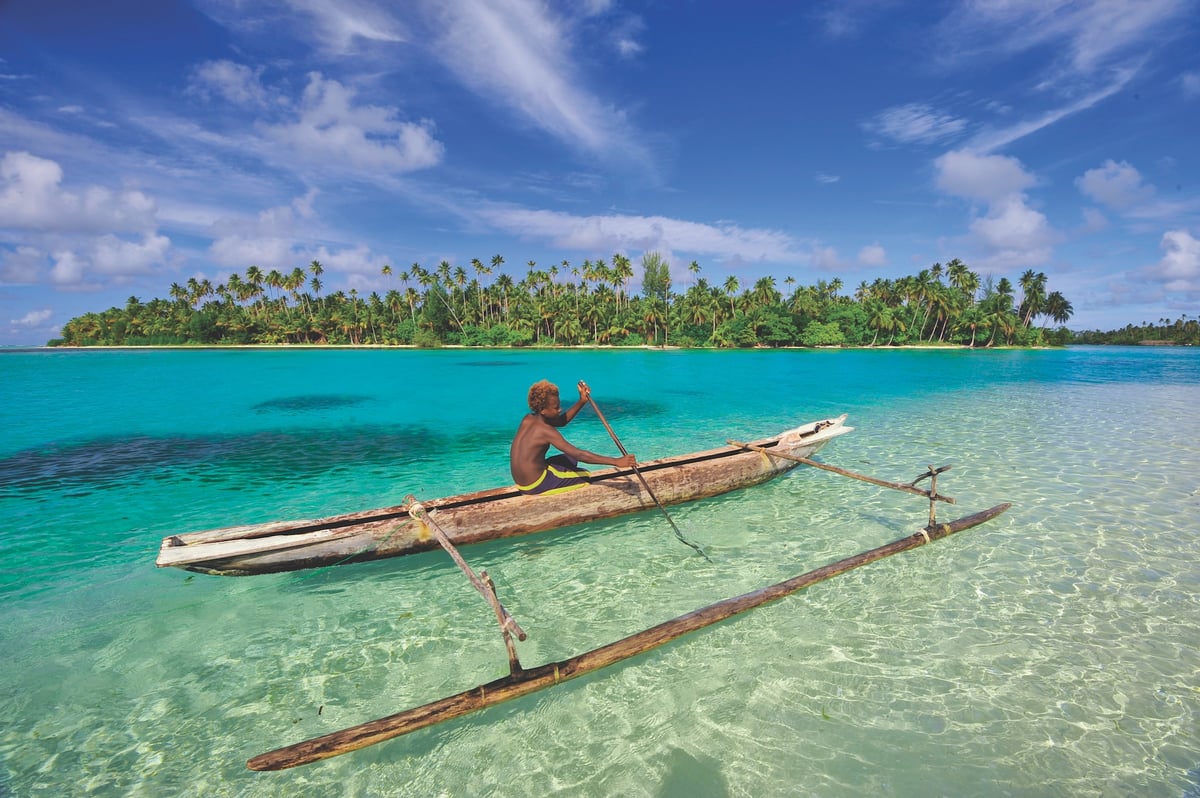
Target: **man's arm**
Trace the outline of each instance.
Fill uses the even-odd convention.
[[[580,396],[576,403],[575,403],[563,413],[554,419],[548,421],[552,426],[561,427],[571,422],[583,407],[588,403],[590,396],[590,390],[584,381],[580,381],[578,385]]]
[[[635,457],[631,454],[615,457],[611,457],[578,448],[570,443],[555,429],[547,429],[547,441],[556,448],[572,457],[578,461],[593,464],[620,467],[633,467],[637,462]]]

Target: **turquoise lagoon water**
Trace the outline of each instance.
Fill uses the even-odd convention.
[[[0,353],[0,602],[0,796],[653,796],[1200,795],[1200,350],[1081,348],[1062,351],[525,352],[521,351],[36,351]],[[855,430],[821,452],[825,462],[904,482],[933,465],[953,465],[938,486],[959,504],[938,506],[944,520],[1011,500],[1014,509],[992,523],[845,575],[627,662],[554,689],[332,760],[278,773],[248,772],[248,757],[442,697],[503,675],[507,660],[490,611],[443,553],[294,574],[224,579],[153,567],[160,538],[180,531],[356,510],[507,484],[506,451],[529,383],[544,376],[570,388],[584,378],[628,449],[644,459],[769,435],[790,425],[847,411]],[[922,499],[802,468],[764,486],[673,510],[676,523],[712,555],[711,564],[678,543],[658,512],[463,550],[470,563],[493,574],[505,602],[531,637],[517,648],[526,666],[565,658],[714,602],[913,533],[928,510]],[[567,431],[585,448],[614,451],[602,425],[586,410]]]

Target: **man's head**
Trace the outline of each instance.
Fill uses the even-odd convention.
[[[553,410],[559,408],[559,391],[556,385],[544,379],[532,385],[529,391],[527,400],[530,408],[534,413],[541,413],[545,410],[549,409]]]

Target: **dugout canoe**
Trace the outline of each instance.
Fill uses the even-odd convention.
[[[645,485],[632,469],[608,469],[595,471],[589,485],[564,493],[547,496],[524,495],[511,486],[421,502],[426,510],[455,546],[529,534],[657,508],[647,486],[664,506],[715,496],[761,483],[797,467],[798,461],[767,455],[767,451],[808,458],[831,440],[852,430],[842,417],[811,422],[749,445],[729,446],[649,461],[638,466]],[[312,520],[272,522],[168,536],[162,542],[156,565],[215,575],[238,576],[289,571],[374,560],[437,549],[440,544],[425,524],[409,515],[407,504]]]

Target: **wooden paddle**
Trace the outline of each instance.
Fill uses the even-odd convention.
[[[633,464],[632,469],[639,479],[647,492],[667,520],[673,530],[675,535],[681,542],[690,547],[710,562],[712,561],[700,546],[690,541],[684,536],[650,487],[647,481],[637,466]],[[592,397],[589,390],[587,394],[588,401],[596,414],[603,424],[623,456],[629,454],[606,419],[604,415]]]

